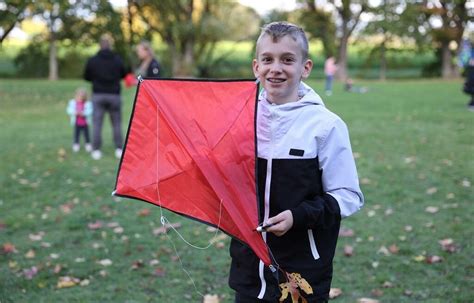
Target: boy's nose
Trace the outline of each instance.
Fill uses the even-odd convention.
[[[278,73],[282,72],[282,64],[278,62],[274,62],[271,66],[270,71],[274,73]]]

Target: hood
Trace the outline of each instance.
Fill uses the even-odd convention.
[[[291,102],[279,105],[277,106],[283,108],[289,107],[287,108],[292,108],[304,106],[309,105],[320,105],[325,106],[320,96],[308,85],[301,81],[298,90],[298,95],[302,98],[296,102]],[[272,104],[266,98],[266,91],[263,89],[259,96],[259,101],[263,101],[267,103]]]

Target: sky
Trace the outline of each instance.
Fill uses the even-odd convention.
[[[254,8],[260,15],[264,15],[273,9],[277,8],[281,10],[293,10],[296,6],[296,0],[238,0],[243,5],[248,6]],[[119,7],[127,5],[127,0],[109,0],[112,5]]]

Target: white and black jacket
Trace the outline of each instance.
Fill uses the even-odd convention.
[[[292,211],[294,222],[293,226],[285,235],[278,237],[270,233],[262,234],[279,266],[289,273],[300,273],[312,286],[314,294],[307,297],[308,302],[316,302],[327,299],[332,277],[332,265],[340,224],[341,217],[347,217],[362,208],[364,199],[359,186],[357,173],[346,125],[340,118],[325,107],[320,97],[307,85],[301,82],[299,90],[300,101],[277,105],[267,102],[264,91],[259,98],[257,113],[257,143],[258,157],[257,164],[260,222],[265,222],[268,218],[288,209]],[[279,282],[247,246],[236,240],[232,240],[230,250],[232,261],[229,282],[230,287],[244,295],[276,302],[280,296],[278,284],[286,281],[281,274]]]

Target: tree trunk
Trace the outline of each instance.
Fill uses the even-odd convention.
[[[344,32],[343,36],[341,39],[337,61],[337,65],[338,69],[337,68],[336,78],[343,81],[348,78],[347,67],[347,53],[348,39],[349,37],[345,31]]]
[[[384,37],[384,40],[381,45],[380,64],[380,68],[379,79],[383,81],[387,80],[386,79],[387,64],[386,53],[386,40]]]
[[[50,39],[49,56],[49,74],[48,79],[52,81],[58,80],[58,68],[57,53],[57,49],[56,40],[54,34],[55,33],[51,33]]]
[[[452,57],[451,52],[449,48],[449,43],[443,42],[442,45],[442,61],[441,74],[443,79],[453,78],[452,77],[452,62],[451,64]]]

